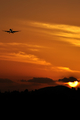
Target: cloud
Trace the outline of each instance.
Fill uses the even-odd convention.
[[[31,53],[31,54],[29,54],[30,52],[28,51],[35,52],[36,51],[37,52],[41,50],[39,49],[46,48],[45,46],[42,46],[34,44],[20,43],[12,42],[14,43],[4,43],[0,42],[0,48],[3,48],[1,49],[2,51],[0,53],[0,60],[4,60],[13,61],[22,62],[35,64],[44,65],[50,65],[52,64],[46,61],[47,60],[42,59]],[[27,54],[26,52],[27,50]]]
[[[62,79],[57,80],[60,82],[71,82],[78,81],[76,78],[72,77],[66,78],[66,77]]]
[[[21,79],[23,80],[19,80],[22,82],[27,82],[27,80]]]
[[[14,46],[12,47],[16,46],[15,47],[21,46],[19,47],[23,47],[36,48],[45,48],[45,46],[42,46],[34,44],[22,43],[13,42],[11,43],[4,43],[0,42],[0,46],[4,47],[2,46],[7,47],[12,46],[10,47]]]
[[[38,68],[42,70],[42,69],[46,71],[47,72],[51,72],[62,73],[60,72],[65,73],[80,73],[80,71],[71,69],[68,67],[59,66],[48,65],[48,66],[43,67],[45,68]]]
[[[51,63],[47,62],[46,61],[41,59],[36,56],[31,54],[27,54],[24,52],[21,51],[17,53],[10,53],[0,54],[0,60],[4,60],[13,61],[22,62],[35,64],[44,65],[51,65]]]
[[[31,26],[35,28],[37,28],[37,32],[39,32],[43,33],[47,35],[59,37],[62,37],[66,39],[57,39],[59,40],[70,43],[70,44],[80,47],[80,27],[76,26],[69,25],[63,24],[55,24],[45,23],[37,22],[29,21],[25,21],[27,22],[23,22],[23,24]]]
[[[56,82],[49,78],[34,78],[29,80],[28,81],[28,82],[41,83],[48,83],[46,84],[52,83],[52,84]]]
[[[28,24],[35,26],[35,27],[39,27],[49,29],[57,29],[70,32],[74,32],[75,33],[80,32],[80,28],[75,26],[68,25],[62,24],[53,24],[45,23],[35,22],[31,22]]]
[[[71,68],[65,67],[57,67],[58,69],[68,71],[72,72],[74,70],[69,69]]]
[[[31,51],[39,51],[39,49],[28,49]]]
[[[70,72],[74,73],[75,72],[80,73],[80,71],[70,69],[69,67],[57,66],[59,67],[55,66],[57,67],[51,67],[51,69],[56,71],[63,72]]]
[[[52,24],[46,23],[34,22],[30,22],[29,24],[35,27],[45,28],[46,29],[50,29],[54,30],[54,29],[66,32],[67,33],[77,33],[75,34],[80,33],[80,27],[76,26],[69,25],[63,24]]]
[[[22,51],[29,53],[33,52],[36,53],[34,52],[39,52],[46,48],[50,48],[48,47],[35,44],[21,43],[14,42],[10,43],[4,43],[0,42],[0,51],[1,49],[0,53],[5,53],[6,55],[6,52],[11,53],[12,52],[13,53],[17,52]]]
[[[9,79],[4,79],[0,78],[0,83],[9,83],[7,84],[12,83],[14,82]]]
[[[53,86],[57,85],[56,81],[53,80],[49,78],[40,77],[36,78],[38,77],[33,77],[35,78],[32,78],[28,80],[23,80],[25,79],[21,80],[20,79],[21,84],[23,84],[27,85],[28,83],[29,87],[28,85],[28,89],[32,89],[33,87],[34,91],[36,89],[45,88],[43,87]]]

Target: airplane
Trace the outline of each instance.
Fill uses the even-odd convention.
[[[5,32],[11,33],[20,32],[18,31],[14,31],[11,29],[8,30],[10,31],[2,30]]]

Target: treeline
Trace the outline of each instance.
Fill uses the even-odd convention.
[[[36,104],[36,101],[43,101],[47,100],[46,101],[48,100],[48,102],[58,101],[69,100],[67,101],[71,100],[75,100],[79,101],[80,99],[80,89],[79,87],[76,91],[75,88],[70,89],[70,88],[63,86],[57,86],[55,87],[48,87],[33,91],[28,91],[27,89],[24,91],[19,92],[19,91],[6,92],[2,93],[0,91],[0,101],[4,102],[6,103],[10,101],[11,102],[17,102],[26,103],[26,102],[30,103],[34,103],[35,102]]]

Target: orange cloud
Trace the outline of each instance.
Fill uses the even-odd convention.
[[[37,29],[38,27],[37,32],[45,33],[44,34],[58,37],[62,37],[65,39],[57,39],[65,42],[67,42],[73,45],[78,46],[80,47],[80,27],[76,26],[69,25],[63,24],[51,24],[47,23],[35,22],[27,21],[23,23],[26,25],[27,25],[31,26],[35,28],[36,27]]]
[[[0,54],[0,60],[4,60],[13,61],[22,62],[35,64],[44,65],[51,65],[51,63],[47,62],[46,61],[41,59],[34,55],[30,54],[25,54],[25,53],[20,51],[19,53],[12,53]]]
[[[39,49],[28,49],[31,51],[39,51]]]
[[[71,68],[65,67],[56,67],[60,70],[65,71],[73,72],[73,70],[69,69]]]
[[[37,48],[45,48],[45,46],[36,45],[34,44],[22,43],[18,43],[14,42],[10,43],[4,43],[0,42],[0,46],[23,46],[24,48],[24,46],[28,47]]]
[[[72,73],[76,72],[80,73],[80,71],[70,69],[69,67],[65,67],[59,66],[60,67],[54,66],[56,67],[51,67],[52,70],[62,72],[72,72]]]
[[[13,51],[11,52],[14,52],[17,51],[15,52],[22,51],[24,50],[24,52],[29,51],[35,52],[39,52],[41,49],[48,48],[48,47],[35,44],[21,43],[14,42],[10,43],[4,43],[0,42],[0,49],[2,50],[1,53],[3,52],[3,53],[7,51],[9,52]]]
[[[60,70],[66,72],[80,72],[80,71],[72,70],[70,68],[66,67],[56,67]]]
[[[69,25],[61,24],[50,24],[46,23],[34,22],[29,22],[29,24],[35,27],[39,27],[49,29],[53,29],[51,30],[56,29],[62,31],[64,31],[70,33],[80,33],[80,27],[76,26]]]

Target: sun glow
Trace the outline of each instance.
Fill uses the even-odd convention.
[[[78,85],[78,81],[73,81],[75,82],[68,82],[68,85],[71,87],[76,87]]]

